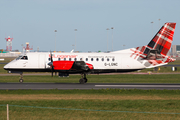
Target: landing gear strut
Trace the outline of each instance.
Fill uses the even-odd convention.
[[[23,73],[20,73],[20,78],[19,82],[22,83],[23,83]]]
[[[86,74],[81,74],[81,78],[82,77],[79,81],[80,84],[83,84],[87,82],[88,81],[86,77]]]

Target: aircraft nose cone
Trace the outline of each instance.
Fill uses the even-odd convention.
[[[9,65],[7,63],[4,67],[5,70],[9,68]]]

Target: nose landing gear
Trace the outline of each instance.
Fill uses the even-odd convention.
[[[19,82],[22,83],[23,83],[23,73],[20,73],[20,78]]]

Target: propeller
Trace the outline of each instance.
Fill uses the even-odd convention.
[[[51,66],[51,71],[52,75],[51,75],[53,78],[53,74],[54,68],[53,63],[52,54],[50,50],[50,56],[51,54],[50,59],[52,61],[47,64],[50,66]]]

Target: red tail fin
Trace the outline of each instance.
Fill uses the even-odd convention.
[[[157,50],[159,54],[160,53],[162,55],[167,55],[168,51],[170,50],[172,41],[173,41],[173,37],[176,24],[177,23],[165,23],[164,25],[158,32],[150,42],[147,46],[143,53],[146,55],[148,54],[150,50]]]

